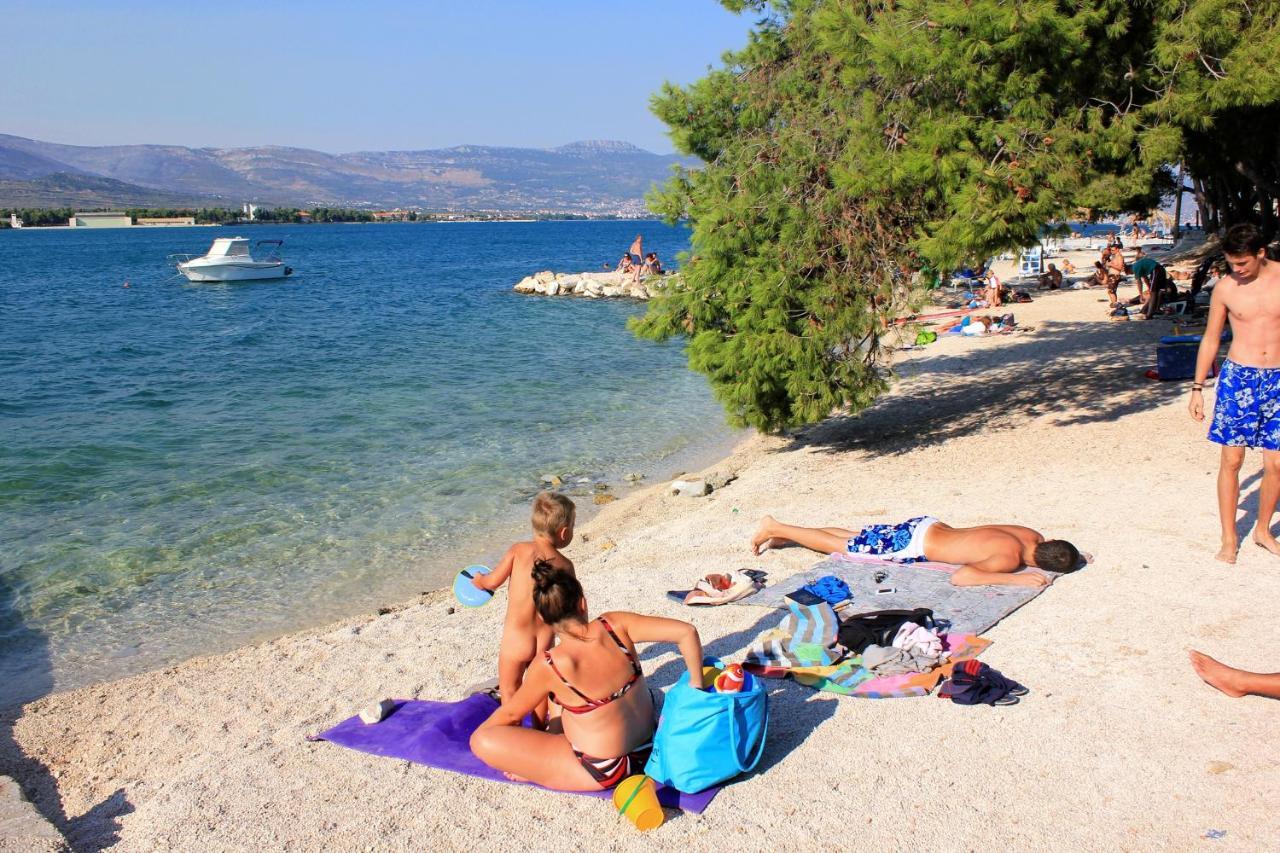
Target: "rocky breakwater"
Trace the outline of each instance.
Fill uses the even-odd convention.
[[[526,277],[514,286],[514,290],[521,293],[550,296],[575,296],[589,298],[626,298],[646,300],[665,289],[674,276],[648,276],[638,281],[629,273],[613,272],[557,273],[550,271],[542,271]]]

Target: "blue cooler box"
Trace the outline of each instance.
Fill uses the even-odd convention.
[[[1201,337],[1196,335],[1162,337],[1157,348],[1157,372],[1160,380],[1181,380],[1194,378],[1195,366]]]

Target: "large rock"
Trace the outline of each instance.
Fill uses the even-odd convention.
[[[710,494],[713,490],[710,484],[704,480],[699,479],[689,480],[677,479],[672,482],[670,486],[670,490],[672,494],[686,497],[701,497]]]
[[[630,274],[608,272],[556,273],[550,270],[537,272],[521,280],[514,286],[514,290],[521,293],[554,296],[578,296],[588,298],[624,298],[647,300],[667,286],[671,276],[651,277],[637,283]]]

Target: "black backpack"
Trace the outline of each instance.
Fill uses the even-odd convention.
[[[859,654],[871,645],[887,646],[892,644],[893,639],[902,625],[908,623],[915,623],[927,628],[934,628],[934,615],[932,610],[927,608],[917,608],[909,610],[884,610],[851,615],[841,622],[838,632],[839,643],[852,653]]]

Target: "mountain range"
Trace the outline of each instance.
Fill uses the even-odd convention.
[[[585,141],[548,149],[464,145],[446,149],[406,151],[370,151],[334,154],[296,147],[203,148],[163,145],[74,146],[0,134],[0,207],[109,206],[239,206],[244,202],[305,207],[414,208],[429,210],[490,210],[589,213],[643,213],[643,196],[652,183],[664,181],[673,165],[697,166],[693,158],[655,154],[621,141]]]

